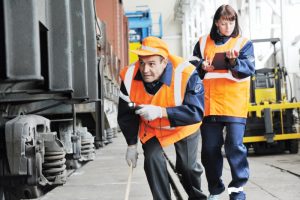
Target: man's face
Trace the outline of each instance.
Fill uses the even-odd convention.
[[[143,79],[146,83],[150,83],[154,81],[159,80],[167,64],[167,59],[164,59],[163,57],[156,55],[152,56],[139,56],[139,62],[140,64],[139,69],[141,73]]]

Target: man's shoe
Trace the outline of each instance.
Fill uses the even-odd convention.
[[[210,194],[207,199],[208,200],[218,200],[219,199],[219,195],[214,195]]]

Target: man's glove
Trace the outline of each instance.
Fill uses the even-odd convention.
[[[148,105],[141,105],[139,106],[143,108],[141,108],[135,111],[136,114],[138,114],[145,119],[149,121],[150,121],[154,120],[158,118],[162,118],[162,108],[160,106]]]
[[[137,149],[137,145],[131,145],[127,147],[126,158],[126,160],[129,166],[130,166],[131,162],[134,169],[135,168],[137,163],[138,155]]]

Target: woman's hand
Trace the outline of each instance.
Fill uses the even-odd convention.
[[[229,59],[235,59],[239,56],[239,52],[236,50],[232,49],[226,52],[226,57]]]
[[[235,66],[236,64],[236,59],[238,58],[239,54],[239,52],[233,49],[230,50],[226,52],[226,57],[228,58],[230,66]]]
[[[214,70],[214,66],[210,64],[212,63],[210,61],[206,59],[206,61],[205,59],[202,63],[202,69],[205,71],[209,72]]]

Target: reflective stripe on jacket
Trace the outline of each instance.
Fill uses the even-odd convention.
[[[191,75],[194,71],[195,67],[188,62],[183,62],[182,58],[175,56],[169,56],[169,59],[173,66],[172,79],[170,86],[163,84],[159,90],[155,95],[151,95],[145,90],[143,82],[139,80],[135,80],[134,78],[139,68],[139,62],[136,62],[135,64],[125,68],[121,71],[120,75],[128,93],[130,94],[129,97],[130,101],[135,103],[139,105],[142,104],[150,104],[163,107],[171,107],[178,106],[182,105],[186,89],[187,84]],[[200,123],[185,126],[171,127],[168,118],[159,118],[155,120],[151,121],[144,120],[141,116],[140,120],[139,137],[143,144],[152,137],[156,136],[160,142],[162,146],[167,146],[176,142],[194,133],[200,127]]]
[[[237,78],[232,74],[230,70],[214,70],[211,72],[207,72],[204,77],[203,81],[205,93],[205,116],[215,115],[220,116],[247,117],[249,99],[250,87],[250,77],[245,78],[241,79]],[[234,49],[239,52],[242,47],[246,44],[248,40],[246,38],[239,36],[235,38],[231,38],[225,43],[221,45],[216,45],[209,35],[205,35],[199,39],[199,45],[201,53],[204,59],[212,61],[215,54],[224,52]]]

